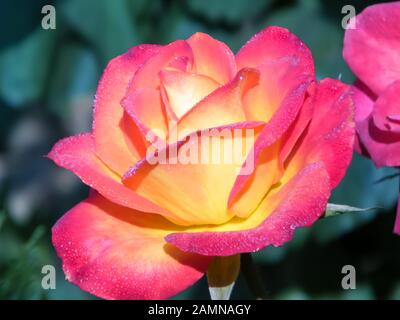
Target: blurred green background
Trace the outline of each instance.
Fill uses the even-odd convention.
[[[50,228],[59,217],[87,194],[87,189],[73,174],[58,168],[43,156],[59,138],[90,130],[93,97],[97,82],[108,60],[135,45],[142,43],[167,43],[176,39],[186,38],[196,31],[204,31],[225,42],[236,52],[249,37],[268,25],[277,25],[286,27],[299,36],[313,50],[318,78],[331,77],[350,83],[354,78],[341,57],[343,35],[341,10],[344,5],[353,4],[358,12],[368,5],[378,1],[258,0],[189,0],[183,1],[161,0],[89,0],[41,1],[2,0],[0,6],[0,286],[0,299],[91,299],[95,298],[66,281],[50,240]],[[334,193],[330,202],[363,207],[382,207],[379,211],[343,215],[318,221],[312,228],[298,230],[290,243],[280,248],[271,247],[254,254],[270,299],[400,299],[400,238],[392,234],[398,185],[395,169],[375,169],[370,161],[355,155],[347,176]],[[353,264],[357,271],[357,290],[346,290],[341,289],[342,265]],[[42,30],[41,25],[41,9],[46,3],[56,7],[56,30]],[[42,290],[42,265],[55,265],[57,272],[56,290]],[[209,298],[205,279],[175,298]],[[233,293],[233,298],[253,298],[241,276]]]

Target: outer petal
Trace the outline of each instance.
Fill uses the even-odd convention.
[[[124,111],[120,103],[125,94],[129,82],[140,65],[159,50],[159,46],[149,45],[142,45],[133,48],[126,53],[111,60],[104,72],[97,89],[94,105],[93,135],[95,140],[97,155],[112,169],[118,173],[121,174],[134,163],[143,156],[143,148],[140,144],[141,139],[139,131],[132,126],[131,120],[124,117]]]
[[[398,132],[399,122],[391,116],[396,114],[396,110],[400,110],[398,98],[398,93],[400,81],[398,81],[389,86],[379,97],[373,106],[371,102],[369,104],[367,97],[357,90],[354,98],[358,109],[361,105],[370,109],[370,114],[361,118],[362,121],[357,121],[357,131],[365,152],[373,161],[377,167],[388,166],[400,166],[400,132]],[[394,130],[388,130],[389,128],[382,130],[377,126],[376,122],[380,123],[381,128],[385,128],[385,122]],[[385,121],[384,114],[387,113],[387,120]]]
[[[264,29],[252,37],[239,51],[236,56],[236,61],[238,69],[246,67],[251,67],[255,68],[262,64],[271,60],[275,60],[287,56],[293,56],[298,57],[299,63],[306,74],[307,74],[315,78],[313,61],[311,52],[302,41],[288,30],[284,28],[273,26]]]
[[[118,204],[138,210],[146,212],[157,213],[169,216],[167,211],[159,207],[150,201],[140,196],[125,186],[121,182],[121,177],[112,172],[94,153],[94,142],[91,134],[82,134],[82,135],[66,138],[59,141],[53,148],[48,156],[51,159],[58,165],[72,171],[75,174],[86,184],[96,190],[105,197]]]
[[[184,251],[213,256],[225,256],[245,252],[257,251],[268,245],[280,246],[292,238],[294,230],[298,227],[310,226],[318,219],[325,209],[330,192],[329,176],[321,163],[307,166],[289,182],[265,198],[257,210],[247,219],[233,223],[229,226],[236,231],[210,232],[210,229],[203,232],[185,232],[168,234],[166,240]],[[254,219],[255,226],[251,227],[247,223],[249,219]]]
[[[360,135],[363,144],[368,152],[369,155],[377,167],[390,166],[400,166],[400,156],[399,152],[400,144],[400,135],[398,134],[389,133],[385,131],[381,131],[375,127],[372,121],[365,121],[358,124],[357,129]]]
[[[400,133],[400,101],[399,97],[400,93],[400,80],[394,82],[384,90],[383,94],[380,95],[375,104],[372,113],[372,119],[375,125],[381,130],[395,133]]]
[[[400,144],[400,134],[395,134],[385,131],[381,131],[374,125],[372,121],[365,121],[357,124],[357,129],[362,140],[361,140],[369,155],[377,167],[390,166],[400,166],[400,156],[399,152]]]
[[[298,146],[293,152],[290,157],[288,167],[285,169],[295,173],[304,166],[304,163],[323,161],[326,169],[329,174],[332,188],[336,187],[343,177],[352,158],[355,132],[354,115],[354,111],[353,104],[350,93],[349,86],[345,85],[339,81],[331,79],[324,79],[319,83],[314,102],[314,107],[312,119],[307,130],[303,135],[302,140],[298,142]]]
[[[400,79],[400,20],[400,2],[391,2],[393,3],[378,4],[367,7],[363,12],[355,17],[356,28],[346,30],[344,42],[344,49],[343,54],[345,59],[357,77],[369,87],[378,95],[390,84],[394,81]]]
[[[236,73],[236,68],[235,57],[229,48],[223,43],[213,38],[206,34],[198,32],[191,36],[187,41],[191,47],[194,55],[194,60],[196,71],[196,73],[205,75],[213,79],[220,84],[224,84],[233,79]]]
[[[53,243],[63,262],[63,269],[68,280],[85,290],[97,296],[108,299],[164,299],[174,295],[185,289],[200,279],[207,268],[210,258],[194,254],[184,253],[172,246],[165,243],[163,236],[168,232],[178,228],[157,215],[145,215],[114,204],[96,194],[77,205],[62,217],[53,228]]]
[[[377,98],[370,90],[366,85],[361,82],[362,81],[357,80],[352,87],[352,91],[353,99],[355,107],[355,115],[354,120],[355,118],[356,123],[363,121],[369,117],[373,109],[374,104]]]
[[[352,97],[354,102],[355,110],[355,114],[354,118],[356,125],[356,133],[354,147],[355,151],[364,156],[370,157],[367,151],[362,142],[362,138],[358,129],[360,123],[366,120],[370,115],[372,111],[375,99],[376,99],[369,89],[364,84],[357,80],[352,87]]]

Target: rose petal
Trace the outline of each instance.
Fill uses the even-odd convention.
[[[102,298],[111,299],[164,299],[172,296],[184,290],[200,279],[206,270],[211,259],[200,255],[184,253],[164,241],[163,235],[178,228],[157,215],[145,215],[112,203],[100,196],[95,194],[77,205],[63,216],[52,229],[52,237],[53,243],[63,263],[63,269],[68,280],[77,285],[82,289]]]
[[[356,29],[347,29],[345,33],[343,56],[352,70],[360,80],[373,90],[375,94],[380,94],[390,84],[394,81],[400,79],[400,23],[400,2],[392,2],[394,3],[377,4],[368,7],[358,15],[353,18],[356,24]]]
[[[352,158],[355,132],[354,115],[354,109],[349,87],[337,80],[331,79],[324,79],[319,83],[314,102],[314,109],[312,118],[306,133],[298,144],[298,148],[294,150],[289,163],[285,171],[291,171],[295,173],[306,163],[323,161],[326,169],[329,174],[332,188],[336,187],[343,177]]]
[[[258,67],[260,74],[260,84],[247,92],[244,98],[244,108],[247,118],[267,121],[271,120],[262,134],[269,142],[263,147],[259,146],[263,143],[261,137],[257,141],[255,147],[255,171],[249,175],[242,172],[236,180],[229,199],[229,206],[234,213],[241,217],[247,217],[256,207],[268,191],[271,185],[279,179],[283,171],[282,164],[284,160],[280,157],[286,157],[285,153],[289,153],[288,148],[292,148],[301,133],[305,128],[304,121],[310,121],[311,111],[301,112],[309,119],[301,120],[300,125],[290,135],[286,134],[286,139],[278,139],[287,129],[293,127],[292,123],[304,100],[304,90],[312,80],[309,76],[304,74],[296,57],[284,57],[279,59],[269,61]],[[310,103],[300,109],[311,109]],[[280,147],[286,148],[281,153]],[[311,86],[308,90],[312,90]]]
[[[281,171],[278,165],[279,161],[278,155],[279,149],[279,144],[274,144],[273,146],[265,148],[258,156],[257,161],[254,159],[247,159],[246,165],[242,167],[230,193],[228,200],[228,206],[233,213],[237,216],[243,218],[250,216],[259,205],[262,200],[270,189],[277,177],[281,175]],[[254,169],[251,171],[248,170],[248,163],[252,160]]]
[[[372,119],[374,123],[380,130],[393,132],[394,133],[400,133],[400,124],[396,118],[397,114],[400,113],[400,101],[399,97],[400,93],[400,80],[394,82],[384,90],[384,91],[378,98],[373,108],[372,113]]]
[[[238,69],[249,67],[255,68],[269,61],[288,56],[297,57],[298,61],[304,72],[313,78],[315,77],[313,60],[311,52],[303,42],[296,36],[286,29],[280,27],[272,26],[264,29],[252,37],[239,51],[236,55],[236,61]]]
[[[309,226],[315,222],[324,211],[330,194],[330,188],[329,177],[322,163],[308,165],[286,184],[267,196],[256,211],[248,219],[237,219],[221,227],[216,227],[213,233],[212,228],[205,228],[200,232],[188,232],[172,233],[165,237],[167,241],[184,251],[213,256],[225,256],[245,252],[252,252],[257,251],[269,245],[279,246],[290,240],[296,228]],[[225,231],[217,231],[218,228]]]
[[[198,32],[191,36],[187,41],[192,49],[193,51],[196,73],[208,76],[220,84],[224,84],[230,81],[236,75],[236,68],[235,57],[229,48],[224,43],[214,39],[207,34]]]
[[[56,164],[68,170],[70,170],[80,178],[83,182],[91,187],[110,200],[118,204],[138,210],[146,212],[156,213],[168,215],[169,214],[166,210],[162,209],[150,201],[140,196],[125,186],[121,182],[121,177],[117,175],[112,171],[98,158],[94,152],[94,141],[90,133],[62,139],[56,144],[48,155]]]
[[[131,90],[142,88],[156,88],[160,85],[159,72],[162,70],[172,65],[177,61],[181,61],[185,58],[187,68],[191,69],[193,64],[193,53],[191,48],[187,42],[183,40],[177,40],[165,46],[161,47],[158,53],[150,58],[144,63],[140,67],[135,74],[130,84]]]
[[[304,103],[295,121],[291,125],[291,126],[284,134],[281,138],[281,147],[279,153],[279,164],[282,168],[280,169],[283,170],[284,164],[307,128],[313,116],[316,92],[318,86],[315,82],[310,85],[307,91],[306,98]]]
[[[202,75],[176,71],[169,71],[165,70],[160,73],[161,82],[166,92],[169,104],[176,116],[180,118],[196,104],[220,86],[219,84],[211,78]]]
[[[297,56],[286,56],[273,60],[268,60],[256,68],[260,73],[259,85],[249,90],[244,97],[244,109],[248,120],[257,121],[269,121],[281,105],[283,101],[290,91],[304,83],[314,80],[304,70]]]
[[[304,102],[304,101],[309,83],[306,82],[301,84],[286,94],[281,105],[276,112],[265,126],[260,134],[257,138],[252,152],[249,154],[255,158],[252,160],[248,160],[246,162],[253,161],[256,168],[261,167],[264,160],[270,156],[264,154],[268,153],[267,149],[277,142],[290,126],[296,118]],[[249,184],[253,184],[269,175],[269,183],[263,184],[258,184],[257,195],[254,195],[254,200],[258,199],[260,200],[266,193],[269,190],[270,184],[276,177],[276,171],[269,171],[274,167],[265,166],[263,174],[255,174],[256,172],[249,174],[242,171],[237,177],[231,192],[228,203],[229,207],[238,199],[238,195],[242,193],[245,188],[249,188]]]
[[[356,125],[356,133],[354,145],[354,150],[360,154],[365,156],[370,157],[369,153],[364,146],[359,135],[358,127],[359,123],[360,123],[367,119],[372,111],[374,103],[375,98],[370,95],[370,91],[361,81],[357,80],[351,88],[352,92],[352,96],[354,104],[355,110],[355,114],[354,118]]]
[[[124,176],[123,183],[142,196],[151,200],[174,214],[172,221],[180,225],[213,224],[225,223],[234,215],[227,208],[228,196],[236,176],[254,143],[255,135],[261,130],[263,123],[242,122],[225,127],[219,127],[209,131],[201,131],[192,134],[185,139],[154,154],[149,156],[130,169]],[[250,132],[244,130],[248,128]]]
[[[143,156],[144,149],[141,143],[140,132],[130,123],[131,119],[124,117],[124,111],[120,103],[125,94],[128,84],[138,67],[145,61],[152,56],[157,53],[160,47],[153,45],[141,45],[131,49],[126,53],[111,60],[106,68],[98,86],[94,103],[93,135],[95,140],[97,155],[112,169],[120,174],[126,171],[129,167]]]
[[[380,95],[372,109],[369,104],[368,107],[373,110],[366,119],[357,123],[357,131],[361,142],[366,151],[377,167],[388,166],[400,166],[400,132],[397,131],[398,125],[394,120],[387,119],[387,123],[395,130],[381,130],[376,124],[376,122],[380,123],[381,127],[385,128],[383,117],[388,113],[396,111],[399,105],[398,102],[398,93],[400,81],[397,81],[390,86]],[[355,102],[360,105],[359,91],[355,98]]]
[[[131,91],[129,90],[126,96],[121,102],[125,110],[133,120],[141,131],[145,140],[152,142],[151,136],[157,136],[165,140],[168,133],[168,126],[167,117],[161,99],[162,99],[159,91],[155,89],[146,88],[142,88]]]
[[[374,125],[372,121],[366,120],[362,122],[357,124],[357,130],[363,145],[376,166],[378,167],[389,166],[400,166],[400,155],[399,151],[400,145],[400,134],[396,134],[389,132],[380,130]]]
[[[192,132],[209,128],[217,127],[231,124],[246,121],[246,117],[243,108],[242,97],[249,89],[257,85],[259,75],[257,70],[253,69],[244,69],[239,71],[235,78],[226,85],[219,88],[198,103],[178,121],[177,126],[178,137],[180,141],[185,136]]]

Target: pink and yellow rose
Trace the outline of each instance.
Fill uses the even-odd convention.
[[[400,2],[372,5],[356,16],[352,22],[356,28],[346,30],[343,56],[358,79],[354,85],[355,118],[357,133],[356,149],[361,153],[371,158],[377,167],[387,166],[400,167],[400,37]],[[395,227],[395,232],[400,235],[400,207],[399,205]]]
[[[353,108],[348,86],[332,78],[316,82],[312,56],[309,49],[294,35],[284,28],[269,27],[252,37],[235,56],[226,45],[203,33],[197,33],[186,40],[179,40],[164,46],[152,45],[139,45],[110,61],[99,83],[94,104],[93,132],[62,139],[54,147],[48,156],[58,165],[72,171],[92,189],[89,197],[67,212],[53,228],[53,243],[63,263],[63,269],[68,279],[83,289],[97,296],[110,299],[161,299],[175,295],[200,279],[214,257],[257,251],[269,245],[279,246],[290,240],[295,229],[313,224],[323,213],[332,190],[341,180],[351,159],[354,139]],[[165,149],[186,147],[193,137],[210,128],[229,130],[252,129],[255,140],[249,147],[243,135],[231,136],[247,157],[251,156],[255,168],[249,173],[235,163],[209,163],[151,162],[147,156],[149,147],[154,147],[154,140],[167,142]],[[173,130],[178,131],[178,139],[168,139]]]

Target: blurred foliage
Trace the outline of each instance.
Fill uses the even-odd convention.
[[[0,281],[0,285],[1,289],[0,294],[0,298],[23,299],[27,299],[31,298],[38,299],[46,297],[46,291],[37,290],[37,288],[41,286],[41,274],[37,272],[42,267],[39,263],[44,260],[46,246],[39,245],[39,240],[43,237],[45,230],[43,226],[39,226],[34,231],[29,239],[24,243],[18,243],[18,239],[13,239],[13,242],[7,246],[9,257],[2,256],[1,271],[2,277]],[[2,240],[2,245],[6,245],[10,239],[8,237]],[[13,250],[9,249],[14,246]]]
[[[86,195],[87,189],[70,173],[58,169],[43,157],[58,138],[90,130],[92,101],[98,80],[108,60],[135,45],[142,43],[166,43],[178,39],[186,38],[196,31],[206,32],[223,41],[236,51],[256,32],[268,25],[285,26],[303,39],[313,52],[318,78],[331,77],[350,83],[354,78],[341,56],[343,36],[341,7],[352,3],[358,12],[375,1],[263,0],[118,0],[65,0],[55,1],[3,0],[0,5],[0,81],[0,210],[0,281],[0,299],[88,299],[93,297],[67,282],[51,244],[51,227],[62,214]],[[384,209],[323,219],[310,228],[297,231],[292,242],[280,248],[270,247],[254,255],[262,274],[270,298],[293,299],[349,299],[400,299],[400,239],[391,233],[398,187],[395,169],[376,169],[369,160],[355,155],[348,173],[340,186],[333,193],[330,202],[363,208],[379,207]],[[357,290],[345,291],[341,289],[341,267],[352,263],[357,269]],[[57,30],[41,30],[41,7],[46,4],[54,4],[57,14]],[[57,269],[57,290],[42,290],[42,265],[53,264]],[[208,298],[208,290],[204,279],[175,299]],[[233,293],[233,298],[253,298],[240,275]]]

